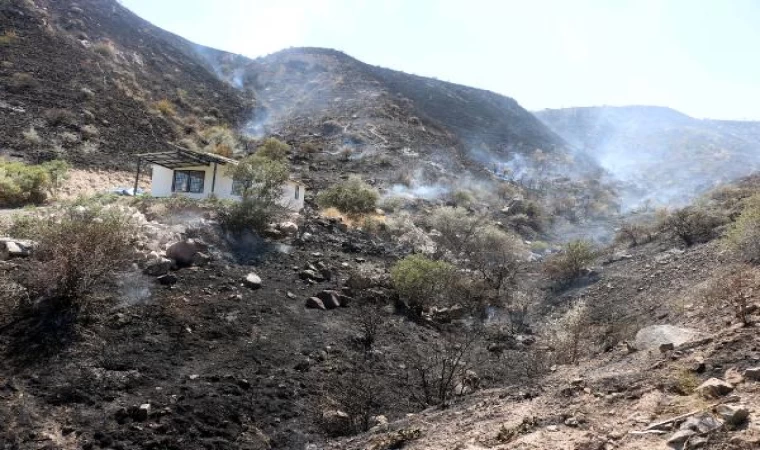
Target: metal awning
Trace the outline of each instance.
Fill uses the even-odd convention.
[[[172,151],[138,154],[139,162],[147,162],[171,169],[175,169],[194,166],[205,166],[213,164],[238,164],[235,160],[217,155],[199,152],[183,149],[170,150]]]

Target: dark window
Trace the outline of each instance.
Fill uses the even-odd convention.
[[[204,192],[205,171],[174,171],[173,192],[200,193]]]
[[[250,188],[252,184],[250,181],[234,180],[233,179],[232,188],[232,195],[241,196],[242,196],[245,189]]]

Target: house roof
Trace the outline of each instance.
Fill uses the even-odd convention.
[[[136,155],[143,161],[162,166],[170,169],[174,169],[193,166],[217,164],[237,164],[237,161],[229,158],[214,154],[193,151],[181,148],[174,150],[152,153],[147,153]]]

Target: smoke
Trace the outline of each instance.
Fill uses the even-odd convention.
[[[151,298],[151,283],[148,277],[144,276],[138,268],[133,270],[126,272],[117,277],[116,276],[117,290],[119,297],[119,302],[114,309],[119,309],[145,303]]]

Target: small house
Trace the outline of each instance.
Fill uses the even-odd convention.
[[[135,186],[136,193],[142,169],[148,163],[152,168],[152,176],[151,195],[155,197],[162,197],[181,196],[199,199],[213,197],[224,199],[240,200],[244,184],[233,179],[226,169],[231,165],[237,165],[237,161],[223,156],[187,150],[179,148],[175,150],[155,153],[149,153],[138,155],[138,165]],[[283,192],[279,204],[293,211],[300,211],[304,205],[305,188],[303,184],[290,179],[283,187]]]

